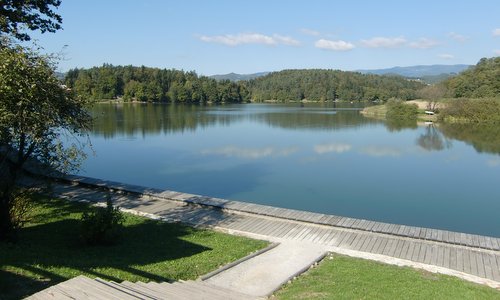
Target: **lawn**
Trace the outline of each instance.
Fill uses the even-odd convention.
[[[89,209],[89,205],[42,197],[36,197],[32,221],[20,231],[20,238],[17,244],[0,244],[0,299],[17,299],[32,294],[49,286],[81,274],[91,277],[98,277],[119,282],[124,280],[135,281],[158,281],[194,279],[219,267],[266,246],[267,242],[229,235],[209,230],[196,229],[178,224],[171,224],[126,214],[123,227],[117,244],[108,246],[84,246],[79,236],[80,220],[82,212]]]
[[[500,291],[488,287],[475,284],[454,277],[431,273],[406,267],[399,267],[366,260],[337,255],[333,255],[321,262],[319,266],[310,270],[291,283],[285,286],[275,294],[277,299],[500,299]]]

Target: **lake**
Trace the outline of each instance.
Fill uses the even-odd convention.
[[[94,105],[92,112],[96,120],[90,136],[95,155],[90,153],[81,170],[82,175],[127,183],[228,199],[385,222],[442,229],[500,237],[500,129],[496,127],[415,125],[375,120],[362,116],[355,104],[287,104],[249,104],[209,106],[155,104],[103,104]]]

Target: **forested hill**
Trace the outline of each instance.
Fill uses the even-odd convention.
[[[466,70],[455,77],[451,78],[444,82],[448,90],[449,96],[458,98],[463,97],[473,98],[496,97],[500,96],[500,57],[495,57],[493,58],[482,58],[477,65]]]
[[[125,66],[105,65],[88,69],[73,69],[67,72],[64,83],[81,97],[98,100],[122,98],[126,100],[198,103],[220,103],[224,102],[235,103],[250,101],[263,101],[267,100],[286,101],[294,101],[307,100],[313,101],[344,100],[348,101],[359,100],[386,100],[392,97],[408,100],[415,98],[417,90],[423,87],[423,84],[396,76],[384,76],[332,70],[287,70],[273,73],[248,81],[232,82],[228,80],[217,80],[203,76],[199,76],[194,72],[143,67]]]
[[[421,82],[408,80],[398,76],[384,76],[334,70],[308,69],[306,70],[286,70],[278,72],[274,72],[262,77],[257,78],[248,82],[248,88],[251,93],[251,97],[253,101],[276,100],[280,101],[299,100],[307,99],[311,101],[340,100],[386,100],[392,97],[399,98],[405,100],[415,99],[417,90],[424,86]]]
[[[100,67],[94,67],[90,69],[73,69],[67,72],[65,79],[65,84],[76,92],[79,96],[94,100],[123,98],[125,100],[149,101],[154,102],[159,101],[201,103],[210,102],[216,103],[227,102],[237,103],[249,100],[249,94],[244,85],[238,84],[227,80],[219,81],[203,76],[199,76],[194,72],[187,72],[178,70],[128,66],[114,66],[106,64]]]

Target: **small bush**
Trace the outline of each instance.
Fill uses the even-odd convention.
[[[123,221],[123,215],[117,207],[113,207],[110,194],[109,196],[108,194],[106,202],[106,207],[95,207],[90,213],[86,212],[83,213],[81,221],[81,237],[84,242],[89,245],[102,245],[113,244],[116,240],[118,233]]]
[[[408,104],[403,101],[392,98],[386,104],[387,108],[386,117],[388,119],[416,119],[418,114],[418,106],[414,104]]]

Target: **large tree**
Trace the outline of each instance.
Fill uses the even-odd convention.
[[[86,103],[82,98],[74,97],[72,92],[59,82],[55,75],[53,59],[20,46],[4,45],[0,50],[0,191],[0,239],[10,239],[15,236],[15,186],[26,162],[31,159],[35,159],[39,162],[53,169],[60,169],[74,162],[75,147],[64,147],[69,144],[60,140],[64,136],[74,137],[85,134],[91,119],[85,107]]]
[[[14,37],[22,41],[26,41],[30,40],[30,36],[23,31],[27,29],[30,30],[40,30],[42,33],[47,32],[54,32],[62,28],[61,26],[62,18],[54,10],[61,4],[61,0],[0,0],[0,32]]]

